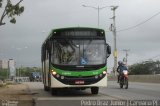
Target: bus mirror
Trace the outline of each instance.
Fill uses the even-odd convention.
[[[111,46],[107,45],[107,53],[110,54],[111,54]]]

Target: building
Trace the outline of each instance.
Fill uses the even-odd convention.
[[[0,60],[0,69],[8,69],[8,60]]]

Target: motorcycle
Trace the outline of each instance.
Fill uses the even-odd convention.
[[[120,80],[119,85],[120,83],[120,88],[121,88],[125,87],[123,88],[128,89],[128,71],[127,70],[123,70],[123,71],[120,76]]]

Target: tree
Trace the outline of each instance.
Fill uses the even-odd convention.
[[[143,62],[131,65],[129,68],[130,72],[131,70],[130,74],[135,75],[139,75],[154,74],[159,74],[160,72],[160,61],[145,61]]]
[[[41,68],[35,67],[19,67],[21,68],[17,68],[16,71],[17,76],[27,77],[30,76],[31,73],[34,72],[40,72],[41,74]]]
[[[6,0],[5,2],[2,0],[0,0],[0,9],[1,9],[5,9],[1,11],[3,11],[1,15],[0,13],[0,26],[5,25],[5,22],[3,22],[6,17],[8,17],[9,18],[11,23],[15,24],[16,22],[15,16],[20,16],[20,13],[21,15],[24,11],[24,6],[20,6],[20,3],[24,0],[18,0],[20,1],[15,4],[12,3],[11,0]],[[4,4],[4,8],[3,7]]]
[[[7,79],[8,75],[8,69],[0,69],[0,80],[5,79]]]

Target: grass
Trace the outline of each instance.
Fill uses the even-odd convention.
[[[6,84],[0,84],[0,88],[3,88],[7,86]]]

